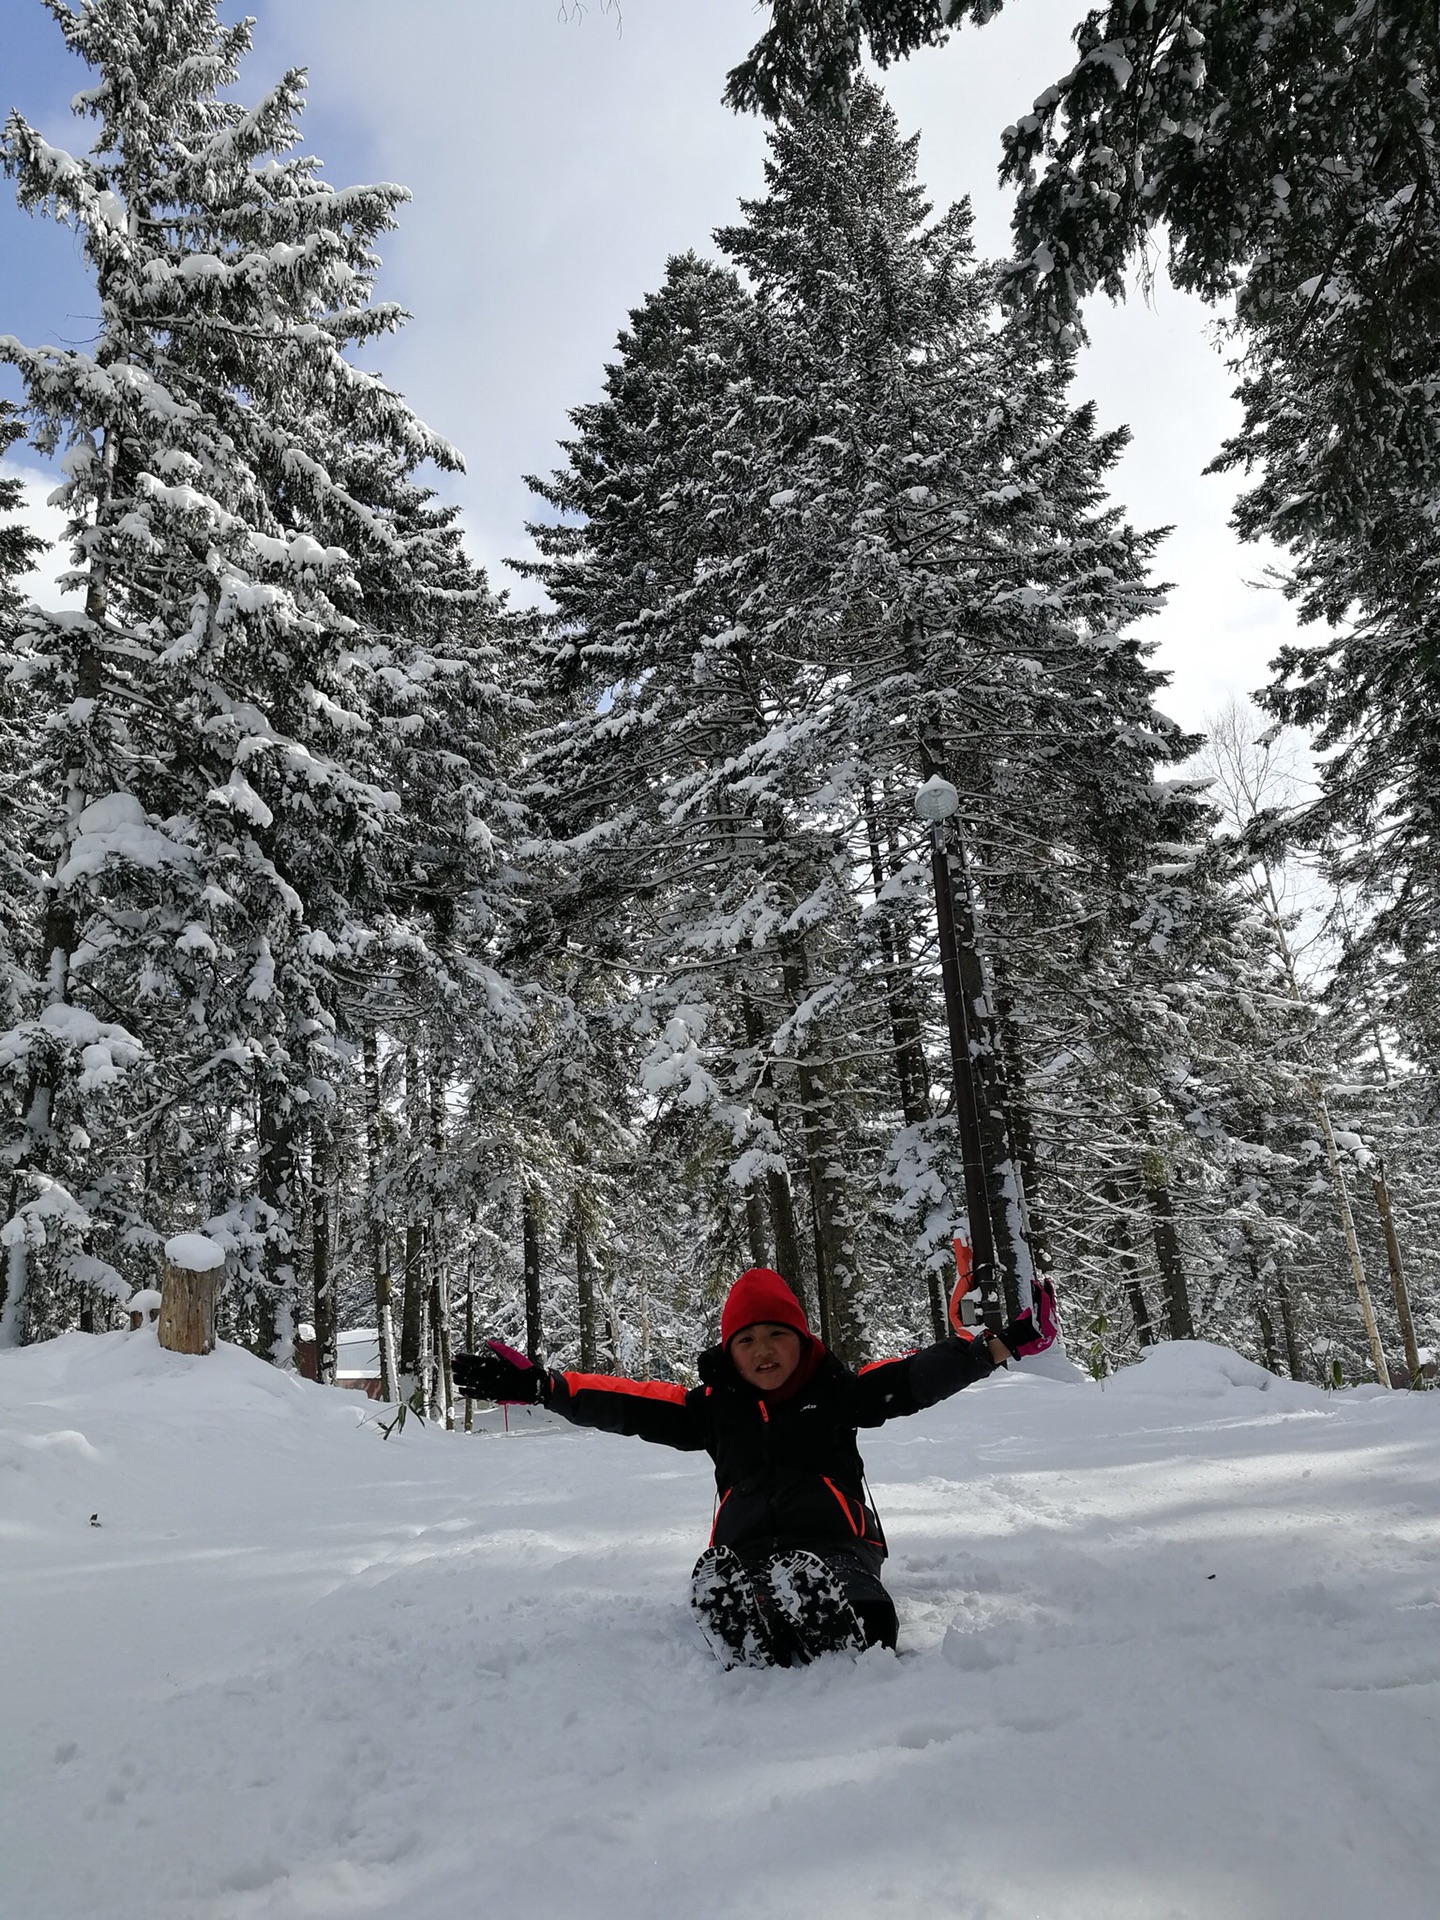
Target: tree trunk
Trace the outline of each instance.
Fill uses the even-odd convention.
[[[399,1363],[401,1398],[414,1401],[422,1371],[423,1347],[424,1292],[423,1257],[424,1233],[423,1224],[416,1218],[407,1219],[405,1233],[401,1333]]]
[[[1319,1120],[1354,1284],[1378,1382],[1387,1389],[1390,1385],[1388,1368],[1375,1317],[1343,1168],[1326,1100],[1317,1081],[1312,1090],[1317,1116]]]
[[[26,1300],[29,1273],[28,1250],[24,1239],[19,1239],[6,1249],[3,1263],[0,1267],[0,1349],[24,1345],[26,1328]],[[18,1176],[11,1179],[5,1219],[13,1218],[18,1204],[20,1184]]]
[[[267,1084],[259,1090],[259,1198],[270,1214],[262,1255],[265,1284],[259,1307],[259,1341],[262,1354],[276,1365],[292,1366],[294,1342],[295,1122],[287,1088]]]
[[[806,1166],[813,1210],[817,1289],[821,1311],[822,1340],[848,1365],[858,1365],[864,1357],[864,1338],[855,1298],[858,1283],[846,1187],[847,1174],[843,1165],[831,1099],[806,1050],[798,1050],[794,1062]],[[799,1010],[808,987],[803,943],[791,942],[782,964],[792,1012]]]
[[[1421,1377],[1419,1354],[1414,1328],[1408,1289],[1405,1281],[1383,1162],[1379,1160],[1373,1186],[1385,1242],[1395,1304],[1400,1326],[1411,1387],[1419,1386]]]
[[[820,1341],[828,1349],[835,1351],[835,1339],[831,1316],[831,1292],[826,1266],[826,1254],[819,1209],[816,1203],[812,1184],[811,1227],[813,1256],[817,1277],[816,1285]]]
[[[1007,1094],[1006,1113],[1012,1153],[1020,1170],[1024,1236],[1029,1249],[1033,1273],[1048,1271],[1052,1264],[1048,1233],[1036,1198],[1041,1189],[1038,1146],[1035,1137],[1020,1033],[1003,957],[997,953],[991,957],[995,986],[995,1031]]]
[[[332,1264],[328,1144],[323,1126],[311,1124],[311,1167],[312,1199],[311,1210],[316,1380],[333,1386],[338,1366],[338,1312]]]
[[[465,1295],[465,1350],[469,1353],[475,1352],[475,1329],[473,1273],[467,1276]],[[464,1432],[471,1432],[473,1427],[473,1397],[466,1393],[464,1409]]]
[[[772,1167],[766,1174],[766,1196],[775,1249],[776,1268],[794,1291],[807,1315],[813,1310],[818,1314],[818,1301],[811,1298],[807,1282],[807,1265],[803,1255],[788,1172]]]
[[[879,916],[880,943],[884,965],[894,1076],[906,1126],[916,1126],[930,1115],[929,1072],[923,1049],[922,1026],[917,1007],[912,970],[907,956],[902,955],[896,929],[888,916]],[[878,902],[886,881],[873,791],[867,783],[865,790],[865,813],[874,891]],[[902,863],[892,855],[892,873]]]
[[[818,1280],[813,1300],[807,1285],[807,1265],[795,1216],[793,1197],[788,1170],[773,1166],[766,1170],[765,1185],[776,1269],[791,1287],[812,1325],[819,1323]],[[778,1136],[780,1132],[778,1096],[774,1080],[773,1062],[768,1062],[759,1080],[756,1099]],[[766,1042],[766,1029],[750,992],[742,990],[741,999],[748,1046],[758,1051]]]
[[[381,1154],[381,1110],[377,1039],[373,1028],[366,1028],[363,1044],[363,1053],[367,1111],[366,1146],[369,1183],[366,1206],[372,1274],[379,1339],[382,1401],[390,1404],[399,1398],[393,1319],[389,1240],[384,1225],[379,1193]]]
[[[895,1083],[906,1127],[916,1127],[930,1117],[929,1070],[923,1047],[923,1031],[916,1000],[913,970],[901,936],[888,916],[881,916],[879,922]],[[865,791],[866,826],[874,889],[877,902],[886,882],[873,789],[867,784]],[[938,1273],[931,1269],[926,1276],[928,1303],[933,1337],[938,1342],[948,1334],[945,1296]],[[892,839],[889,863],[891,875],[898,871],[902,862]]]
[[[405,1047],[405,1101],[408,1169],[404,1258],[400,1367],[402,1397],[414,1403],[417,1411],[424,1412],[427,1396],[424,1379],[424,1336],[425,1280],[423,1268],[424,1232],[417,1173],[424,1135],[424,1105],[417,1048],[412,1040]]]
[[[1113,1182],[1107,1182],[1101,1194],[1113,1210],[1110,1217],[1110,1233],[1124,1277],[1124,1284],[1139,1344],[1142,1349],[1154,1344],[1155,1338],[1148,1305],[1143,1289],[1140,1263],[1130,1234],[1128,1217],[1118,1188]]]
[[[1307,1377],[1302,1352],[1297,1334],[1292,1298],[1288,1281],[1277,1262],[1274,1285],[1277,1302],[1279,1308],[1289,1370],[1293,1380],[1304,1381]]]
[[[1281,1377],[1281,1369],[1272,1319],[1267,1306],[1263,1298],[1257,1298],[1256,1305],[1257,1318],[1261,1335],[1262,1350],[1265,1357],[1264,1363],[1268,1371]]]
[[[223,1259],[206,1268],[181,1266],[167,1256],[162,1259],[162,1300],[157,1331],[160,1346],[175,1352],[203,1356],[213,1351],[216,1343],[215,1304],[220,1279],[223,1274]]]
[[[1014,1319],[1033,1296],[1034,1268],[1025,1232],[1026,1214],[1022,1170],[1013,1150],[1007,1109],[1011,1103],[998,1041],[991,997],[979,948],[974,890],[959,820],[951,820],[949,865],[961,985],[972,1039],[977,1110],[988,1193],[991,1226],[1007,1318]]]
[[[1153,1238],[1167,1314],[1168,1337],[1172,1339],[1191,1339],[1195,1337],[1187,1284],[1166,1169],[1158,1150],[1146,1155],[1142,1171],[1144,1184],[1153,1214]]]
[[[522,1194],[522,1228],[526,1325],[526,1352],[533,1365],[540,1365],[543,1334],[541,1308],[541,1234],[540,1197],[537,1189],[527,1183]]]
[[[439,1395],[447,1430],[453,1429],[453,1377],[451,1367],[451,1343],[449,1281],[444,1250],[449,1243],[445,1210],[436,1208],[436,1195],[443,1190],[445,1150],[445,1077],[437,1062],[437,1051],[432,1045],[428,1057],[428,1081],[431,1161],[430,1201],[427,1234],[431,1263],[431,1316],[439,1374]]]
[[[750,1265],[757,1267],[774,1267],[766,1237],[766,1226],[763,1200],[756,1184],[752,1182],[745,1195],[746,1234]]]
[[[575,1249],[580,1371],[593,1372],[597,1366],[596,1312],[594,1281],[584,1194],[578,1184],[572,1197],[572,1225]]]
[[[937,1342],[946,1338],[950,1332],[947,1314],[947,1302],[940,1275],[932,1269],[926,1273],[927,1295],[933,1338]]]
[[[448,1274],[440,1248],[440,1236],[432,1233],[430,1237],[431,1255],[430,1317],[434,1349],[437,1390],[433,1399],[438,1405],[447,1430],[453,1430],[453,1412],[454,1398]]]

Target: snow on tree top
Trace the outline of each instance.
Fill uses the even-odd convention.
[[[216,1241],[200,1233],[186,1233],[173,1236],[165,1242],[165,1257],[172,1265],[193,1272],[207,1272],[224,1264],[225,1253]]]

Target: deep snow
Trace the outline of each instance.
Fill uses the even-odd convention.
[[[1299,1389],[1209,1345],[1164,1346],[1102,1388],[1004,1376],[868,1438],[865,1450],[890,1541],[904,1655],[835,1656],[808,1671],[723,1674],[693,1631],[683,1595],[712,1508],[708,1461],[513,1415],[511,1436],[406,1430],[383,1442],[370,1402],[280,1375],[230,1347],[194,1360],[161,1352],[150,1329],[0,1353],[0,1693],[0,1914],[10,1920],[292,1920],[298,1916],[626,1916],[970,1915],[976,1920],[1419,1920],[1440,1911],[1436,1799],[1440,1776],[1440,1396]]]

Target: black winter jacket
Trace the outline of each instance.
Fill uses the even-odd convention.
[[[886,1549],[877,1516],[864,1500],[864,1468],[856,1442],[857,1430],[926,1408],[995,1371],[984,1342],[948,1339],[899,1359],[876,1362],[854,1373],[827,1351],[809,1381],[790,1398],[771,1402],[741,1380],[722,1347],[711,1348],[699,1357],[701,1385],[688,1391],[678,1385],[576,1373],[553,1373],[549,1407],[574,1424],[633,1436],[682,1450],[707,1451],[715,1462],[717,1505],[711,1543],[744,1550],[851,1545],[882,1555]]]

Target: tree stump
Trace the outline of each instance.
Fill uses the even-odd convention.
[[[158,1320],[162,1302],[161,1292],[156,1289],[143,1289],[135,1292],[128,1303],[130,1330],[135,1331],[147,1325],[154,1325]]]
[[[200,1355],[211,1353],[215,1345],[215,1304],[224,1265],[224,1253],[217,1243],[200,1234],[183,1234],[168,1240],[164,1250],[158,1339],[161,1346],[175,1352]]]

